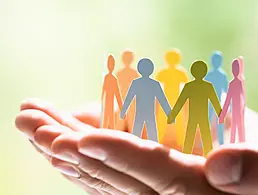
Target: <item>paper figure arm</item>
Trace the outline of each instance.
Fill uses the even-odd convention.
[[[222,110],[221,107],[218,97],[212,84],[211,86],[210,92],[210,96],[209,98],[215,110],[218,117],[220,116]]]
[[[121,112],[123,104],[122,99],[120,89],[118,85],[118,83],[116,79],[115,86],[116,84],[115,89],[115,93],[116,99],[120,110]]]
[[[184,105],[188,98],[188,93],[187,84],[186,84],[183,89],[174,107],[171,111],[168,117],[167,123],[170,124],[174,121],[176,117]]]
[[[219,123],[223,123],[225,119],[226,113],[227,115],[228,108],[229,108],[232,96],[231,86],[229,86],[229,88],[225,102],[221,113],[219,117]]]
[[[101,101],[105,100],[104,99],[104,97],[106,89],[106,78],[105,76],[104,81],[102,87]]]
[[[163,110],[166,114],[168,116],[171,110],[171,108],[165,95],[161,87],[160,83],[158,83],[156,91],[156,97]]]
[[[123,105],[121,110],[120,117],[122,119],[123,119],[130,105],[136,94],[135,91],[135,81],[133,81],[129,89],[127,94]]]

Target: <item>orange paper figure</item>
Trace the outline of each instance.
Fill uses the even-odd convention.
[[[124,67],[120,70],[117,73],[117,77],[123,100],[125,100],[125,98],[132,82],[135,79],[139,77],[139,75],[136,69],[132,68],[131,66],[134,59],[134,55],[132,51],[127,50],[123,52],[122,56],[122,60]],[[132,103],[132,105],[129,109],[127,113],[127,125],[126,123],[129,132],[131,133],[132,131],[133,122],[134,118],[135,110],[135,99]]]
[[[205,157],[213,149],[212,140],[209,121],[208,114],[208,105],[209,99],[212,104],[216,112],[217,116],[219,116],[221,112],[221,108],[219,100],[217,96],[214,88],[212,84],[203,80],[207,73],[208,69],[206,62],[201,61],[197,61],[193,63],[191,68],[191,72],[195,80],[190,82],[185,85],[174,107],[170,113],[168,119],[168,124],[171,124],[175,119],[178,114],[187,100],[189,99],[189,117],[184,144],[183,151],[184,153],[191,154],[193,149],[195,135],[197,126],[199,125],[203,146],[203,152]]]
[[[107,66],[109,73],[105,76],[103,85],[101,99],[104,107],[103,128],[115,129],[114,107],[114,98],[116,98],[120,111],[121,109],[123,104],[119,88],[118,83],[116,77],[112,74],[115,66],[115,60],[113,56],[109,54],[107,62]]]
[[[222,123],[224,122],[226,114],[230,105],[231,100],[232,102],[232,119],[231,134],[230,143],[235,143],[236,131],[237,130],[238,130],[239,140],[239,142],[245,142],[245,129],[243,123],[244,98],[243,86],[242,82],[239,78],[240,70],[240,63],[238,59],[237,59],[233,61],[232,66],[232,72],[234,76],[234,79],[230,82],[227,97],[221,114],[219,122]]]
[[[178,99],[180,92],[180,86],[188,82],[189,80],[188,76],[184,68],[180,66],[181,54],[179,50],[174,49],[167,52],[165,56],[166,63],[168,64],[168,68],[163,69],[157,74],[156,79],[158,81],[162,84],[164,88],[164,92],[171,106],[175,105],[177,99]],[[171,130],[172,126],[167,126],[167,117],[160,106],[158,106],[157,113],[158,134],[160,142],[164,144],[169,145],[165,142],[172,142],[173,138],[172,137],[173,135]],[[183,144],[185,133],[185,122],[187,117],[185,112],[181,112],[178,116],[175,125],[177,145],[182,146]]]

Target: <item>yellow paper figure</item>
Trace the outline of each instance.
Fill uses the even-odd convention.
[[[168,68],[163,69],[157,74],[156,79],[158,81],[163,85],[165,94],[169,102],[172,107],[174,106],[179,96],[180,92],[180,86],[188,82],[189,80],[188,76],[186,72],[182,66],[180,66],[181,58],[181,54],[179,50],[176,49],[168,51],[165,55],[165,60],[168,66]],[[158,132],[159,142],[168,146],[172,144],[174,137],[172,130],[173,127],[167,125],[167,117],[160,106],[158,106],[157,109]],[[182,146],[183,144],[185,132],[185,123],[187,114],[186,109],[178,115],[175,125],[173,130],[176,130],[176,141],[179,146]]]
[[[195,61],[191,68],[191,73],[195,79],[185,85],[174,107],[170,113],[168,119],[168,124],[171,124],[175,119],[178,114],[187,100],[189,99],[189,117],[184,144],[183,151],[184,153],[191,154],[193,149],[194,140],[197,126],[199,125],[201,137],[203,145],[203,152],[205,157],[213,148],[210,127],[208,116],[208,101],[210,101],[214,108],[216,112],[217,116],[219,116],[221,112],[221,107],[220,103],[213,86],[210,82],[205,81],[204,78],[207,74],[208,68],[206,63],[202,61]]]

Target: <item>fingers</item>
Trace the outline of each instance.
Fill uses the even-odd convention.
[[[70,177],[74,179],[72,180],[76,180],[81,183],[81,187],[85,187],[83,186],[85,185],[93,189],[97,190],[102,194],[113,194],[114,191],[117,194],[124,194],[122,193],[113,187],[106,183],[102,181],[91,177],[87,174],[82,171],[79,170],[75,165],[65,161],[60,160],[56,158],[53,158],[52,161],[52,165],[58,170],[65,175],[69,176]],[[108,193],[111,192],[113,193]]]
[[[55,125],[59,123],[55,121],[55,120],[43,112],[42,111],[34,110],[24,110],[16,117],[15,124],[17,128],[32,140],[34,139],[34,135],[36,130],[37,129],[41,126],[48,124],[51,125]]]
[[[66,175],[63,175],[66,179],[73,183],[77,186],[81,187],[83,189],[89,194],[96,195],[100,195],[104,194],[104,192],[100,190],[99,191],[96,189],[92,188],[88,186],[84,183],[76,178]]]
[[[85,184],[87,189],[88,188],[99,190],[100,194],[113,194],[124,195],[124,193],[116,189],[110,185],[100,180],[91,178],[90,176],[85,173],[78,170],[77,166],[75,166],[79,163],[75,160],[75,156],[71,156],[65,147],[63,151],[65,155],[62,156],[61,160],[56,158],[52,151],[51,152],[52,156],[51,161],[52,165],[60,172],[64,175],[66,175],[73,178],[73,180],[80,180],[80,182],[75,182],[77,185],[82,186]],[[46,125],[38,128],[35,133],[35,141],[37,145],[34,143],[33,144],[36,148],[39,144],[41,147],[47,148],[44,150],[51,150],[51,145],[54,141],[56,139],[62,134],[66,133],[68,137],[71,137],[70,133],[74,131],[64,126],[60,127],[61,125],[50,126]],[[43,154],[40,149],[37,150],[42,154]],[[86,181],[88,181],[87,185]],[[112,193],[108,192],[111,191]]]
[[[64,133],[69,133],[73,132],[73,130],[69,128],[59,128],[60,125],[52,125],[54,126],[48,125],[44,125],[40,127],[35,131],[34,140],[35,144],[36,144],[45,152],[50,155],[52,155],[51,146],[53,141],[59,136]]]
[[[96,128],[100,128],[101,118],[101,106],[100,102],[91,103],[82,109],[78,110],[75,111],[70,114],[66,113],[62,113],[56,109],[50,104],[46,102],[36,99],[28,99],[23,102],[20,107],[21,111],[25,110],[30,109],[38,110],[44,112],[55,120],[61,124],[71,128],[74,130],[85,131],[85,125],[83,128],[82,123],[88,125],[92,126]],[[127,129],[125,125],[124,124],[122,125],[120,124],[117,126],[119,131],[120,130],[126,131]]]
[[[81,122],[70,114],[71,113],[66,113],[58,111],[58,110],[48,103],[35,99],[28,99],[30,100],[26,100],[22,103],[20,107],[21,111],[28,110],[37,110],[47,114],[48,115],[52,118],[59,123],[72,129],[76,131],[85,131],[86,128],[87,130],[88,125],[85,125],[87,124]],[[89,124],[93,123],[89,120],[88,121],[90,122]]]
[[[146,193],[151,195],[152,194],[158,194],[149,187],[135,179],[127,175],[114,170],[108,167],[98,160],[92,159],[79,153],[77,148],[78,142],[81,138],[81,135],[76,136],[74,132],[73,135],[63,135],[59,137],[53,142],[52,149],[56,157],[63,159],[69,157],[74,159],[74,161],[78,161],[78,167],[92,178],[99,181],[103,181],[107,185],[112,186],[122,192],[128,194],[142,194]]]
[[[197,194],[202,195],[211,194],[215,195],[225,194],[214,189],[207,183],[202,168],[205,162],[204,157],[183,154],[174,150],[170,150],[154,142],[142,140],[132,135],[121,132],[115,132],[107,130],[99,130],[83,137],[78,144],[80,153],[101,161],[107,166],[132,177],[151,187],[159,194]]]
[[[207,162],[205,166],[205,170],[206,176],[211,185],[218,189],[229,193],[245,195],[254,195],[258,194],[257,182],[258,180],[258,150],[249,146],[245,144],[238,144],[234,145],[229,145],[215,151],[211,153],[208,157]]]

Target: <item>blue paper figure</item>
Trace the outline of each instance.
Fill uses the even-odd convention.
[[[218,51],[217,51],[213,53],[211,57],[211,63],[213,67],[214,68],[210,71],[209,72],[205,78],[205,80],[211,82],[214,86],[216,92],[220,102],[221,102],[221,100],[223,92],[227,93],[228,92],[228,88],[229,82],[226,74],[222,68],[221,68],[223,64],[222,62],[223,60],[222,53]],[[224,131],[225,127],[224,124],[219,124],[214,110],[210,103],[209,104],[209,116],[210,124],[212,124],[214,118],[216,118],[217,132],[218,140],[220,145],[223,145],[224,143]]]
[[[155,103],[157,99],[167,116],[170,114],[171,108],[166,97],[165,96],[163,91],[159,82],[150,78],[150,76],[154,70],[154,64],[150,59],[144,58],[139,61],[137,68],[142,77],[133,80],[129,89],[122,108],[120,116],[123,119],[133,99],[136,98],[136,111],[133,130],[133,134],[139,137],[141,137],[143,127],[144,123],[146,124],[147,132],[148,139],[154,141],[158,142],[157,131],[156,118],[155,110],[156,106]]]

